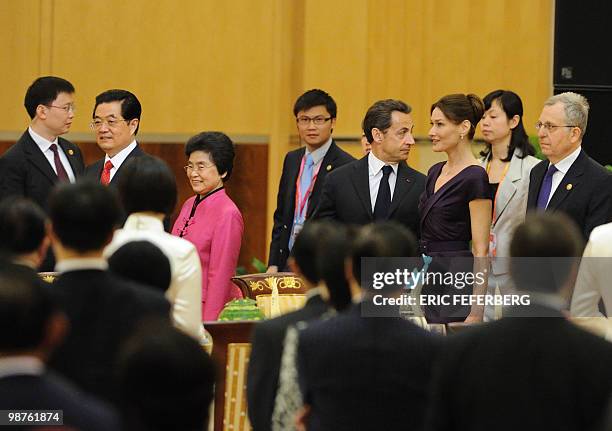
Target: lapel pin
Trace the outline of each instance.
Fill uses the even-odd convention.
[[[568,191],[572,189],[573,185],[570,183],[566,185],[566,190],[568,190]]]
[[[74,151],[71,149],[69,149],[68,152],[69,155],[74,155]]]
[[[332,165],[330,164],[326,166],[326,170],[329,171],[331,171],[332,167]]]

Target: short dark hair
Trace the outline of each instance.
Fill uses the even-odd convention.
[[[74,86],[68,81],[62,78],[51,76],[44,76],[36,79],[29,87],[26,92],[24,100],[24,105],[31,119],[35,118],[38,105],[49,105],[55,100],[60,93],[64,93],[73,94],[75,91]]]
[[[376,102],[368,109],[362,123],[362,129],[369,143],[373,143],[372,129],[375,128],[384,131],[391,127],[392,121],[392,113],[396,111],[408,114],[412,111],[411,107],[401,100],[389,99],[384,99]]]
[[[186,144],[185,148],[185,152],[187,159],[194,151],[202,151],[208,154],[217,168],[219,175],[226,173],[226,177],[222,178],[223,182],[227,181],[230,178],[233,167],[233,162],[235,155],[234,145],[230,138],[225,134],[221,132],[211,131],[202,132],[190,138]]]
[[[332,118],[336,118],[337,114],[337,107],[333,98],[325,91],[318,89],[311,89],[299,96],[294,105],[293,112],[296,117],[298,113],[316,106],[324,106]]]
[[[584,241],[581,233],[574,221],[562,213],[527,214],[525,221],[515,229],[510,245],[510,273],[515,285],[522,290],[551,293],[556,293],[566,284],[576,267],[573,263],[578,264],[584,245]]]
[[[431,106],[430,115],[435,108],[439,108],[448,119],[455,124],[459,124],[466,120],[471,124],[468,134],[468,138],[471,139],[474,137],[476,126],[481,119],[484,113],[484,105],[481,99],[476,94],[450,94],[441,98]]]
[[[46,326],[50,318],[57,309],[49,289],[45,289],[32,271],[17,265],[2,263],[0,267],[0,352],[17,352],[34,349],[41,344],[45,336]]]
[[[517,126],[511,130],[511,137],[507,155],[502,161],[509,162],[517,148],[521,154],[518,158],[523,158],[535,154],[535,150],[533,146],[529,141],[528,135],[525,130],[523,122],[523,106],[522,101],[516,93],[506,90],[496,90],[486,95],[483,100],[485,112],[491,108],[494,100],[496,101],[504,112],[508,119],[512,119],[516,114],[519,118]],[[491,144],[488,142],[486,148],[480,152],[481,156],[488,158],[491,152]]]
[[[118,181],[117,188],[125,210],[129,214],[137,212],[154,212],[169,215],[173,212],[177,199],[176,179],[168,165],[162,160],[153,156],[134,157],[128,160],[122,168],[122,173]]]
[[[49,200],[50,216],[54,231],[63,245],[81,252],[96,250],[102,248],[110,238],[119,219],[120,213],[120,208],[117,197],[113,190],[89,179],[83,179],[73,184],[69,183],[58,185],[52,192]]]
[[[121,397],[121,405],[127,425],[126,429],[137,430],[189,430],[204,429],[208,422],[209,408],[213,398],[213,388],[215,380],[215,368],[212,360],[197,341],[165,322],[148,320],[139,325],[134,333],[124,344],[119,355],[118,368],[118,379]]]
[[[352,257],[353,275],[361,284],[362,264],[362,257],[382,258],[391,257],[412,257],[417,256],[417,250],[418,250],[416,238],[408,228],[396,222],[388,221],[389,222],[375,223],[364,226],[359,233],[353,244],[352,251]]]
[[[319,271],[317,257],[320,253],[321,249],[321,239],[326,237],[332,233],[334,228],[329,222],[321,221],[308,221],[304,226],[297,236],[294,244],[291,250],[291,254],[300,270],[306,279],[313,284],[317,284],[321,279]]]
[[[32,252],[38,249],[41,245],[46,235],[46,216],[43,210],[34,202],[26,198],[18,197],[10,197],[3,199],[0,203],[0,248],[10,255],[15,256]]]
[[[132,93],[126,90],[120,89],[111,89],[97,95],[95,99],[95,104],[92,115],[92,119],[95,115],[95,111],[98,105],[104,103],[121,102],[121,114],[123,118],[128,121],[134,119],[138,119],[139,121],[134,134],[138,134],[142,109],[138,98]]]
[[[148,241],[131,241],[118,248],[108,259],[109,269],[116,274],[120,276],[144,285],[150,286],[163,293],[168,289],[171,281],[171,268],[169,259],[162,251],[159,247]]]

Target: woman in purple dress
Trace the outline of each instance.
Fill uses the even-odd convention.
[[[444,281],[440,283],[440,278],[424,285],[422,293],[445,298],[450,304],[427,306],[423,308],[429,322],[443,323],[464,320],[468,323],[482,321],[484,306],[476,304],[470,305],[468,294],[481,295],[486,293],[486,259],[488,248],[491,219],[491,196],[487,174],[472,153],[471,144],[477,124],[484,114],[484,104],[476,95],[452,94],[443,97],[431,106],[431,128],[429,132],[433,151],[446,153],[449,160],[432,165],[428,173],[426,187],[419,204],[421,235],[421,252],[433,258],[429,272],[442,272]],[[465,274],[484,274],[484,283]]]

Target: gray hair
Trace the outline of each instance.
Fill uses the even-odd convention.
[[[581,131],[581,137],[583,137],[586,131],[589,109],[589,104],[586,98],[578,93],[570,92],[565,92],[550,97],[544,104],[544,106],[551,106],[559,103],[563,104],[567,125],[578,127]]]

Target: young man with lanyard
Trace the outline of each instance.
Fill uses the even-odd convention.
[[[298,98],[294,106],[294,113],[300,140],[305,146],[289,152],[285,158],[279,187],[270,247],[268,273],[286,270],[288,256],[297,235],[318,204],[320,194],[326,176],[333,170],[354,160],[352,156],[340,149],[332,139],[332,134],[336,121],[337,106],[333,99],[323,90],[313,89],[306,92]]]

